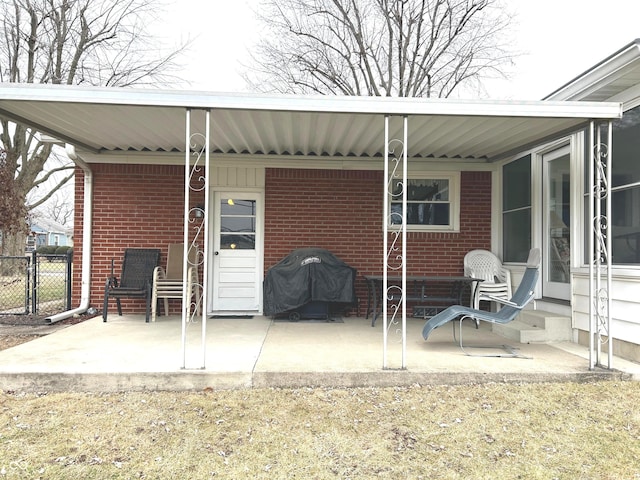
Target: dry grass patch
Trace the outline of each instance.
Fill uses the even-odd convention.
[[[35,335],[23,334],[15,335],[0,335],[0,351],[15,346],[22,344],[41,337],[41,335]]]
[[[0,401],[0,478],[94,479],[163,478],[421,478],[640,479],[640,417],[637,406],[640,384],[633,382],[585,384],[481,385],[398,388],[340,389],[246,390],[181,393],[64,394],[30,395],[1,394]]]

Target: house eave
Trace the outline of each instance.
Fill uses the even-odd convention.
[[[555,101],[608,101],[620,94],[624,90],[637,84],[640,79],[640,38],[633,41],[546,96],[542,100]]]
[[[125,89],[48,85],[0,84],[0,114],[11,120],[27,125],[89,153],[101,155],[117,151],[143,155],[147,153],[184,153],[186,144],[184,135],[186,112],[190,111],[193,131],[205,131],[204,111],[211,111],[211,153],[215,155],[250,155],[268,160],[270,156],[316,158],[373,159],[384,155],[384,117],[391,117],[391,137],[401,131],[401,117],[409,120],[408,155],[420,159],[446,159],[450,161],[492,162],[525,145],[534,144],[562,132],[576,130],[588,120],[620,118],[622,104],[609,102],[501,101],[378,97],[257,95],[157,90]]]

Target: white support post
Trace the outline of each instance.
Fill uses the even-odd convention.
[[[611,369],[613,364],[613,338],[611,334],[612,290],[612,222],[612,173],[613,151],[613,141],[612,136],[613,122],[609,121],[607,126],[608,134],[607,144],[608,146],[607,169],[606,213],[607,231],[606,241],[607,261],[606,270],[607,296],[607,305],[606,330],[608,345],[608,353],[607,368]]]
[[[384,121],[385,142],[384,149],[385,153],[384,158],[384,178],[385,184],[383,200],[383,273],[382,296],[382,306],[381,310],[383,321],[383,369],[388,368],[388,354],[387,350],[388,336],[387,332],[388,318],[388,301],[387,297],[388,277],[387,273],[388,267],[388,258],[387,254],[388,250],[389,217],[389,198],[390,194],[389,169],[389,116],[385,116]],[[375,315],[375,310],[371,315]]]
[[[204,241],[202,295],[202,355],[202,369],[206,369],[206,337],[207,317],[208,295],[208,272],[209,254],[210,250],[209,245],[209,224],[210,218],[209,214],[210,198],[210,175],[211,171],[210,164],[210,139],[211,111],[206,109],[205,136],[205,172],[204,179],[205,183],[204,214]]]
[[[201,309],[201,363],[199,368],[206,369],[207,291],[209,243],[209,208],[210,194],[209,190],[210,160],[210,110],[205,110],[205,132],[192,132],[193,111],[187,108],[186,113],[185,140],[185,153],[184,222],[183,239],[184,245],[183,258],[182,325],[182,369],[187,369],[187,336],[189,323],[195,323],[195,310]],[[187,290],[189,266],[198,269],[202,268],[203,278],[202,283],[194,286],[201,295],[196,295],[196,304],[192,310],[191,305],[192,291]],[[191,208],[191,191],[204,191],[204,204]],[[190,255],[195,249],[195,255]],[[203,248],[199,248],[202,242]]]
[[[388,354],[389,340],[389,332],[395,328],[394,335],[400,334],[401,351],[400,368],[406,369],[406,261],[407,175],[408,170],[407,163],[408,118],[404,116],[402,125],[403,131],[402,139],[390,139],[390,117],[385,115],[385,153],[384,164],[385,192],[383,210],[383,248],[384,252],[382,293],[383,341],[383,369],[389,368]],[[401,212],[394,211],[388,206],[392,202],[396,204],[401,200]],[[396,277],[400,276],[401,282],[396,280],[389,286],[389,272]]]
[[[604,125],[592,121],[590,127],[589,182],[589,217],[591,224],[589,239],[589,361],[589,367],[592,371],[597,366],[612,369],[613,342],[611,334],[612,284],[612,265],[611,260],[612,244],[610,219],[611,215],[612,129],[613,125],[611,121],[606,124],[607,138],[603,140],[602,130]],[[602,348],[605,341],[609,342],[606,367],[602,361]]]
[[[187,301],[191,301],[187,297],[186,285],[188,253],[189,237],[190,193],[190,141],[191,119],[191,109],[187,109],[185,113],[185,159],[184,182],[184,207],[183,230],[183,242],[185,246],[183,257],[183,284],[182,301],[181,334],[181,356],[182,360],[181,365],[182,370],[186,368],[186,334],[188,318],[187,317]]]
[[[402,183],[403,183],[402,210],[404,213],[402,217],[402,355],[401,368],[406,369],[406,336],[407,304],[406,300],[407,290],[407,270],[406,272],[407,262],[406,254],[407,248],[407,219],[408,215],[407,206],[408,176],[407,154],[408,142],[408,116],[403,116],[403,161]]]

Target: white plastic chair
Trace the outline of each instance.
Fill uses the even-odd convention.
[[[488,345],[484,344],[472,346],[464,345],[462,323],[465,318],[475,319],[476,325],[481,321],[497,324],[505,324],[514,320],[525,306],[534,299],[536,285],[539,277],[540,257],[540,251],[537,247],[530,250],[525,272],[516,292],[510,299],[505,300],[494,297],[490,299],[504,306],[496,313],[484,311],[459,305],[453,305],[432,317],[425,323],[422,333],[424,340],[427,340],[432,331],[438,327],[448,322],[458,320],[460,337],[459,346],[466,355],[477,356],[531,358],[520,354],[517,348],[507,345]],[[469,351],[470,348],[495,349],[504,349],[505,353],[476,354]],[[455,329],[455,321],[453,325],[454,341],[456,340]]]
[[[166,270],[159,266],[154,269],[151,310],[151,320],[155,322],[157,311],[157,300],[161,298],[164,299],[165,316],[169,314],[168,298],[175,298],[182,299],[183,285],[183,258],[184,244],[171,244],[168,246],[167,265]],[[187,307],[187,316],[190,316],[192,301],[195,302],[195,310],[198,315],[200,312],[200,295],[197,266],[189,266],[187,277],[187,291],[190,292],[189,299],[189,304]],[[189,265],[195,265],[195,250],[189,251]]]
[[[511,278],[510,271],[502,266],[501,261],[492,253],[486,250],[479,249],[468,252],[464,258],[464,275],[472,277],[482,279],[482,282],[477,282],[474,289],[471,293],[471,299],[470,306],[475,309],[479,309],[480,302],[485,301],[494,302],[498,305],[500,304],[495,299],[509,300],[512,296]]]

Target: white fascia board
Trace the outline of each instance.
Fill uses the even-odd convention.
[[[610,83],[611,79],[615,79],[616,75],[634,62],[640,58],[640,39],[638,39],[599,63],[545,97],[544,100],[561,101],[577,101],[596,91],[601,87]]]
[[[181,108],[332,113],[402,115],[485,116],[559,118],[618,118],[621,114],[621,104],[606,102],[499,101],[410,98],[383,97],[315,96],[269,96],[250,94],[226,94],[172,90],[155,90],[32,84],[0,84],[0,109],[3,101],[20,101],[126,105],[148,107],[172,107]]]
[[[640,103],[640,83],[619,93],[608,100],[609,101],[620,102],[624,104],[623,110],[626,111],[633,108],[637,107]]]

